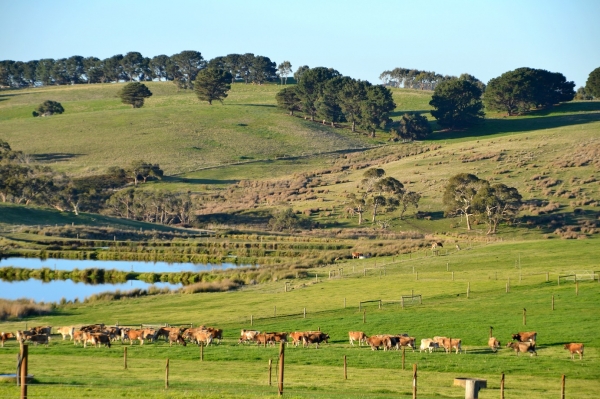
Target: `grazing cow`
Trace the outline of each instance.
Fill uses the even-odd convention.
[[[111,342],[110,338],[108,334],[100,333],[84,333],[84,348],[87,347],[87,343],[89,343],[93,345],[98,348],[99,347],[103,344],[109,348],[111,347]]]
[[[533,331],[534,332],[521,332],[514,334],[512,334],[512,339],[517,341],[520,342],[533,342],[537,341],[537,332]]]
[[[398,335],[394,337],[398,340],[397,348],[400,349],[400,347],[404,347],[406,346],[411,348],[414,353],[415,347],[415,338],[413,337],[409,337],[402,335]]]
[[[307,348],[310,344],[314,343],[316,345],[316,349],[318,349],[319,345],[319,343],[323,342],[327,343],[330,338],[328,334],[320,332],[307,332],[303,337],[303,343]]]
[[[289,333],[288,335],[292,340],[295,347],[297,347],[302,341],[304,344],[304,337],[306,333],[304,332],[291,332],[293,333]]]
[[[494,337],[490,337],[488,341],[488,345],[493,352],[495,353],[501,346],[500,342]]]
[[[114,341],[121,340],[122,343],[122,333],[121,328],[114,326],[116,327],[109,327],[105,332],[109,337],[111,341]]]
[[[73,335],[74,346],[75,345],[77,345],[79,343],[83,343],[85,339],[83,334],[87,334],[83,331],[75,331]]]
[[[206,347],[212,343],[213,337],[212,333],[206,330],[204,330],[200,331],[192,332],[191,337],[192,342],[196,343],[200,346],[203,342]]]
[[[431,247],[432,251],[438,250],[439,248],[443,248],[443,244],[440,242],[433,242]]]
[[[213,340],[217,340],[217,344],[221,344],[220,343],[223,338],[222,339],[223,330],[221,329],[211,327],[207,327],[203,330],[210,332],[212,335]]]
[[[179,334],[183,333],[181,328],[173,327],[160,327],[155,333],[153,339],[156,340],[161,337],[165,337],[165,341],[169,341],[169,338],[170,334]]]
[[[273,344],[273,345],[277,342],[282,342],[287,343],[287,341],[288,333],[284,332],[272,332],[268,333],[264,333],[269,337],[269,342]]]
[[[139,340],[140,342],[140,346],[143,345],[145,338],[145,332],[144,330],[134,329],[126,329],[125,333],[127,337],[130,341],[130,345],[133,345],[133,341],[135,340]]]
[[[37,335],[32,335],[27,338],[27,340],[28,340],[35,344],[36,347],[39,344],[43,344],[47,347],[48,347],[50,338],[49,335],[45,334],[35,334]]]
[[[354,332],[349,332],[349,341],[352,346],[354,346],[354,341],[358,341],[360,347],[364,343],[366,344],[367,337],[364,332],[358,331]]]
[[[248,330],[242,329],[241,331],[240,338],[238,344],[243,343],[241,342],[248,343],[254,340],[255,336],[260,333],[260,331],[254,330]]]
[[[4,343],[6,340],[15,338],[15,336],[14,334],[9,332],[9,333],[2,332],[0,333],[1,347],[4,347]]]
[[[571,359],[574,360],[574,355],[575,353],[579,354],[580,358],[580,360],[582,360],[584,351],[584,344],[582,343],[570,343],[564,345],[564,349],[568,349],[569,350],[571,355]]]
[[[420,352],[429,350],[429,354],[430,353],[435,349],[439,348],[439,344],[432,339],[422,339],[421,341],[420,348]]]
[[[352,252],[351,255],[352,255],[352,259],[358,259],[364,256],[363,255],[363,254],[359,252]]]
[[[75,328],[71,326],[69,327],[61,327],[57,329],[57,332],[62,335],[63,339],[64,341],[66,337],[66,336],[70,336],[70,340],[72,341]]]
[[[80,331],[89,332],[102,332],[106,326],[102,323],[98,324],[96,324],[88,325],[80,327]]]
[[[389,336],[377,335],[376,336],[372,336],[366,339],[368,345],[369,344],[372,350],[374,351],[379,349],[379,347],[384,347],[384,351],[387,347],[391,346],[391,344]]]
[[[520,352],[530,352],[530,356],[536,355],[537,357],[537,353],[535,347],[535,341],[530,341],[526,342],[509,342],[505,347],[514,349],[518,357]]]
[[[176,332],[171,332],[168,337],[170,347],[171,345],[172,347],[172,343],[175,342],[179,345],[179,344],[183,344],[181,345],[186,346],[187,345],[181,334]]]

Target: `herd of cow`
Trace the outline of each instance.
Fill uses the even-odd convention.
[[[108,327],[103,324],[95,324],[78,327],[61,327],[56,330],[65,340],[68,336],[76,345],[81,344],[85,347],[89,344],[97,347],[104,345],[110,348],[112,342],[119,341],[123,343],[128,340],[131,346],[137,340],[142,346],[145,340],[150,342],[163,338],[171,345],[174,343],[186,346],[188,341],[198,345],[209,345],[213,342],[220,343],[223,338],[223,330],[211,327],[183,328],[177,327],[143,328],[137,329],[114,326]],[[255,343],[259,345],[274,345],[279,342],[307,347],[314,343],[317,349],[321,342],[329,343],[330,335],[319,331],[293,332],[264,332],[242,329],[238,343]],[[384,350],[399,349],[405,346],[415,351],[415,338],[405,334],[396,335],[382,334],[368,337],[364,332],[354,331],[349,333],[349,341],[352,346],[358,341],[359,346],[368,345],[373,351],[380,348]],[[0,335],[2,347],[7,339],[15,338],[20,342],[31,342],[36,345],[41,344],[48,346],[52,332],[52,326],[38,326],[15,334],[2,332]],[[443,348],[447,354],[454,350],[457,354],[462,352],[462,339],[437,336],[420,340],[420,352],[425,351],[431,352],[439,348]],[[518,355],[522,352],[537,356],[536,346],[537,332],[520,332],[512,335],[512,341],[505,346],[514,350]],[[563,348],[569,350],[572,360],[577,353],[582,360],[584,349],[583,343],[568,343]],[[488,345],[494,353],[502,346],[495,337],[490,337]]]

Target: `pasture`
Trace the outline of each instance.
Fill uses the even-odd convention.
[[[267,387],[267,359],[277,359],[278,348],[236,344],[240,328],[253,328],[263,331],[299,331],[320,329],[330,334],[331,342],[318,348],[285,348],[285,396],[302,398],[317,397],[345,397],[358,398],[411,397],[412,363],[418,364],[418,398],[464,397],[464,389],[451,387],[454,376],[488,378],[488,389],[479,392],[481,398],[499,397],[499,374],[506,373],[506,397],[544,398],[558,396],[561,374],[567,375],[567,395],[582,398],[596,398],[600,368],[600,340],[596,333],[600,287],[598,281],[579,281],[577,294],[574,282],[563,279],[557,284],[558,275],[597,268],[597,239],[570,241],[495,242],[433,257],[420,254],[347,261],[332,266],[313,270],[317,277],[289,281],[287,292],[283,280],[244,288],[236,292],[185,295],[170,295],[61,306],[53,316],[1,323],[1,330],[8,331],[35,325],[78,325],[99,322],[124,325],[155,324],[204,324],[225,329],[225,343],[204,348],[204,360],[200,362],[198,346],[176,347],[160,342],[128,347],[128,370],[123,369],[123,350],[120,342],[109,348],[76,347],[56,335],[49,348],[30,346],[30,372],[36,375],[36,384],[30,386],[30,397],[50,397],[62,392],[76,396],[169,397],[268,397],[276,395],[276,386]],[[406,370],[402,370],[401,351],[372,351],[367,347],[349,347],[347,331],[363,331],[369,335],[381,333],[408,333],[418,339],[441,335],[462,339],[464,354],[406,352]],[[507,348],[494,355],[486,346],[490,325],[503,347],[516,331],[538,331],[538,357],[518,356]],[[423,303],[386,304],[380,310],[376,301],[358,309],[358,301],[397,299],[412,292],[423,295]],[[0,353],[0,368],[4,373],[13,370],[17,344],[9,340]],[[585,342],[584,361],[571,361],[569,353],[561,347],[567,342]],[[170,362],[170,389],[164,392],[164,367],[167,357]],[[1,384],[0,395],[13,396],[17,388]],[[344,268],[344,278],[329,278],[329,271]],[[343,380],[342,358],[348,358],[348,380]],[[527,309],[526,327],[523,324],[523,308]],[[550,308],[553,294],[555,299],[555,309]],[[510,293],[505,291],[510,277]]]

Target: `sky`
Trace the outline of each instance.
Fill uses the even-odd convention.
[[[203,0],[102,0],[0,0],[0,60],[26,61],[47,58],[65,58],[76,55],[104,58],[136,50],[147,57],[163,54],[170,55],[186,50],[200,51],[206,60],[231,53],[250,53],[266,56],[277,63],[288,60],[295,71],[300,65],[332,67],[344,75],[378,84],[381,72],[399,67],[431,71],[444,75],[471,74],[484,82],[519,67],[539,68],[562,73],[578,87],[584,85],[590,72],[600,66],[599,0],[306,0],[295,2],[252,0],[207,1]]]

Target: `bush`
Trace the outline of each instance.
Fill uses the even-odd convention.
[[[43,116],[49,116],[55,114],[62,114],[64,111],[64,109],[60,103],[50,100],[48,100],[43,103],[32,113],[34,117]]]

